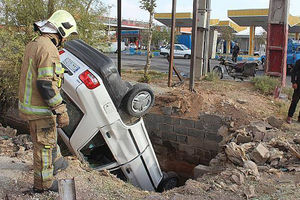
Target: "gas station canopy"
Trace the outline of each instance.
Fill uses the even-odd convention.
[[[228,18],[229,18],[233,21],[240,26],[260,26],[267,30],[269,9],[244,9],[242,10],[228,10]],[[289,32],[292,33],[299,33],[300,31],[300,17],[289,15],[288,19],[289,25]]]
[[[210,26],[213,28],[217,29],[221,27],[227,27],[231,29],[233,33],[234,32],[239,32],[246,29],[245,27],[242,27],[229,20],[221,21],[218,19],[211,19],[210,22]],[[185,27],[192,27],[193,15],[192,13],[176,13],[175,18],[176,16],[176,24],[175,26],[180,28]],[[171,13],[156,13],[154,17],[155,19],[165,25],[170,27],[172,22],[172,18]]]

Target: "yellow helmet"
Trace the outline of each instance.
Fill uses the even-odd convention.
[[[63,38],[65,38],[69,36],[71,34],[77,34],[77,27],[76,22],[72,15],[68,12],[64,10],[59,10],[55,12],[54,12],[48,20],[58,31]]]

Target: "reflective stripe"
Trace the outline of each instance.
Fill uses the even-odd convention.
[[[38,177],[38,178],[42,178],[43,182],[44,181],[52,180],[53,176],[53,168],[51,169],[43,170],[42,172],[36,171],[34,171],[34,175]]]
[[[61,93],[57,93],[54,97],[49,100],[48,99],[48,104],[52,107],[61,103],[63,99],[62,98],[60,94]]]
[[[49,77],[53,77],[53,67],[45,67],[41,68],[38,68],[38,78]]]
[[[43,181],[45,181],[51,179],[53,176],[53,170],[54,169],[50,168],[52,164],[51,153],[51,149],[46,146],[44,147],[46,148],[42,149],[42,173],[41,173]]]
[[[19,101],[19,110],[20,110],[24,113],[28,114],[43,115],[52,115],[52,113],[50,109],[48,109],[48,107],[35,106],[27,105],[24,104]]]
[[[63,74],[64,73],[64,69],[61,64],[62,63],[56,63],[55,66],[55,73],[58,74]]]
[[[33,77],[32,72],[31,68],[32,70],[32,59],[29,59],[29,64],[26,77],[25,89],[24,98],[24,103],[28,105],[32,104],[31,103],[32,87],[32,79]]]

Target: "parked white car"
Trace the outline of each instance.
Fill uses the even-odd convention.
[[[178,181],[178,177],[173,173],[162,173],[144,124],[142,117],[152,107],[154,100],[154,96],[152,90],[145,84],[140,84],[132,85],[128,82],[123,81],[120,77],[118,72],[111,59],[79,40],[74,40],[66,43],[64,48],[60,53],[61,62],[63,66],[68,72],[65,76],[63,87],[63,97],[66,102],[70,119],[70,123],[68,126],[58,130],[58,132],[69,149],[74,154],[81,160],[88,163],[91,167],[97,170],[108,170],[122,180],[131,182],[134,185],[148,191],[161,191],[175,187]]]
[[[191,57],[191,49],[190,49],[184,45],[182,44],[174,44],[174,57],[190,59]],[[168,45],[169,46],[162,47],[160,50],[160,54],[164,56],[169,56],[170,54],[170,46]]]

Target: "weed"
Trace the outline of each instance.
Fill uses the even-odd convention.
[[[258,77],[254,77],[252,81],[254,84],[255,89],[259,91],[263,94],[266,95],[272,95],[274,91],[276,88],[280,83],[278,78],[274,78],[269,76],[260,76]]]
[[[203,80],[208,81],[218,81],[219,80],[219,76],[215,73],[211,72],[209,73],[205,76]]]

